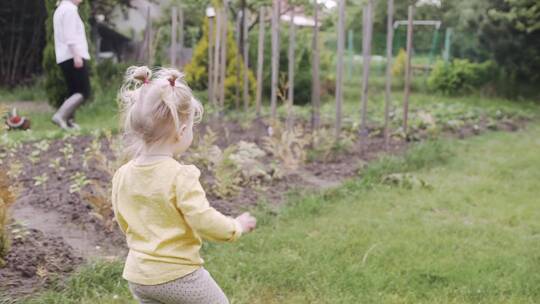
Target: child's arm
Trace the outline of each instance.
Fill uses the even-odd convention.
[[[185,171],[180,174],[177,179],[176,191],[177,199],[177,207],[181,212],[189,225],[204,239],[215,241],[233,241],[239,238],[243,231],[241,223],[239,221],[224,215],[213,208],[209,204],[204,191],[199,181],[200,172],[195,166],[186,166]]]

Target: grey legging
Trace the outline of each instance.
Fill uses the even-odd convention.
[[[228,304],[229,302],[226,296],[208,272],[207,270],[202,267],[192,273],[178,279],[158,285],[142,285],[129,282],[129,288],[133,294],[141,304]]]

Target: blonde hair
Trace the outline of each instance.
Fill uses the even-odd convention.
[[[171,138],[178,132],[183,125],[188,124],[192,119],[195,124],[202,120],[203,108],[200,102],[195,99],[190,89],[183,79],[183,74],[174,69],[162,68],[157,69],[153,78],[152,71],[146,66],[132,66],[127,69],[124,82],[120,90],[119,96],[122,121],[128,156],[133,157],[139,155],[143,147],[155,144],[161,141]]]

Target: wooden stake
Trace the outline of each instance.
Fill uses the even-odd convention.
[[[410,92],[411,72],[411,64],[413,37],[413,18],[414,10],[413,6],[408,6],[408,15],[407,38],[407,57],[405,69],[405,86],[404,90],[403,121],[403,131],[407,134],[408,113],[409,99]]]
[[[290,14],[289,42],[288,59],[288,94],[287,117],[287,128],[291,131],[294,123],[293,120],[294,90],[294,78],[295,56],[295,26],[294,19],[295,15],[294,10],[292,6]]]
[[[227,5],[224,5],[223,12],[222,36],[221,59],[221,71],[220,80],[221,78],[220,87],[220,95],[219,114],[221,118],[223,114],[225,103],[225,82],[226,78],[227,60],[227,50],[228,20]]]
[[[256,111],[258,117],[261,113],[262,95],[263,68],[264,60],[264,49],[265,27],[265,8],[261,6],[259,14],[260,14],[258,45],[257,73],[257,81],[256,104]]]
[[[391,97],[392,75],[393,43],[393,28],[394,0],[388,0],[387,17],[387,39],[386,43],[387,51],[386,79],[385,88],[385,99],[384,122],[384,129],[385,145],[388,150],[390,138],[389,129],[389,114],[391,103]]]
[[[272,58],[271,89],[271,117],[274,121],[277,116],[277,93],[278,87],[279,65],[279,34],[280,4],[281,0],[273,0],[272,30]]]
[[[345,0],[339,0],[338,32],[337,51],[336,81],[336,110],[335,133],[335,140],[339,141],[341,129],[342,111],[343,87],[342,89],[343,81],[343,59],[345,34],[344,30],[345,14]]]
[[[215,16],[212,18],[208,18],[208,72],[207,70],[208,76],[208,102],[214,102],[213,87],[213,56],[214,28],[214,22]]]
[[[236,58],[236,73],[235,96],[235,106],[237,110],[240,105],[240,93],[241,71],[241,65],[243,53],[242,51],[241,36],[241,27],[242,11],[239,11],[236,17],[235,28],[235,33],[236,43],[238,51],[238,55]]]
[[[179,35],[178,39],[180,55],[180,65],[183,66],[185,65],[184,50],[184,15],[183,10],[181,7],[178,11],[179,17]]]
[[[320,87],[319,64],[320,66],[319,49],[318,34],[319,30],[318,15],[318,4],[315,0],[314,9],[314,16],[315,24],[313,29],[312,52],[312,93],[311,97],[312,107],[312,115],[311,122],[313,130],[317,130],[320,126]]]
[[[214,78],[212,91],[214,96],[213,102],[216,107],[216,113],[218,113],[219,101],[219,92],[220,62],[220,51],[221,47],[222,27],[222,16],[221,9],[216,9],[216,20],[215,37],[216,41],[214,49],[214,62],[213,60],[214,68],[214,72],[213,74]]]
[[[248,16],[248,11],[244,10],[245,13],[243,25],[243,56],[244,60],[243,81],[243,99],[244,111],[247,112],[249,103],[249,84],[248,80],[249,62],[249,49],[248,28],[248,24],[247,20]]]
[[[176,64],[177,60],[176,61],[177,53],[177,23],[178,19],[177,14],[177,9],[176,7],[172,7],[171,14],[171,37],[170,58],[170,65],[175,68]]]
[[[362,137],[366,138],[368,134],[367,125],[367,110],[368,92],[369,74],[370,70],[371,50],[372,22],[373,8],[373,4],[372,0],[369,0],[367,5],[363,9],[363,34],[363,74],[362,83],[361,106],[361,133]]]

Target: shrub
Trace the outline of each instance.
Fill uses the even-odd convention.
[[[208,83],[208,21],[204,20],[203,33],[202,37],[195,47],[192,60],[184,69],[187,83],[195,90],[206,90]],[[243,89],[243,81],[238,82],[236,77],[237,73],[237,62],[239,54],[238,49],[233,34],[233,30],[229,27],[227,38],[227,61],[225,85],[225,105],[231,107],[235,102],[237,88],[241,93]],[[256,86],[256,80],[252,71],[248,69],[249,93],[250,101],[254,101]],[[240,61],[241,76],[245,68],[243,60]]]
[[[477,90],[491,81],[496,73],[495,66],[490,60],[482,63],[474,63],[464,59],[455,59],[450,63],[446,63],[443,61],[438,61],[435,65],[428,79],[428,86],[431,90],[443,93],[443,94],[452,95],[461,94]]]
[[[46,0],[45,3],[48,15],[46,22],[46,45],[44,49],[42,65],[46,75],[45,82],[45,90],[47,94],[48,101],[51,106],[58,108],[67,96],[67,87],[62,72],[56,62],[54,46],[53,19],[53,14],[56,7],[57,0]],[[79,13],[82,19],[85,23],[87,33],[87,37],[89,37],[90,26],[88,22],[90,13],[90,5],[88,1],[83,1],[79,7]],[[92,70],[92,64],[90,67],[90,73]],[[88,39],[88,43],[90,44],[90,39]]]

